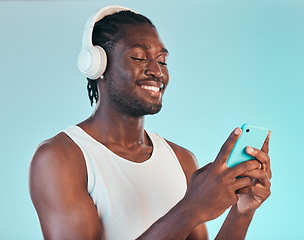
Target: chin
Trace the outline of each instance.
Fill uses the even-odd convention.
[[[141,108],[131,108],[131,114],[134,116],[141,117],[147,115],[152,115],[156,114],[161,111],[162,105],[163,104],[148,104]]]
[[[159,113],[161,111],[161,107],[157,109],[155,109],[152,111],[151,111],[145,115],[153,115]]]

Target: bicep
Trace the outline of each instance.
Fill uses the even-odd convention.
[[[74,160],[68,161],[64,156],[52,151],[42,149],[35,154],[30,167],[30,176],[29,180],[31,197],[38,214],[43,234],[45,239],[101,239],[101,235],[102,229],[95,206],[86,189],[85,180],[86,176],[81,165]]]
[[[40,210],[37,209],[40,221],[43,234],[45,239],[77,239],[82,240],[97,239],[101,239],[102,233],[101,225],[100,223],[93,204],[86,200],[87,199],[80,198],[80,201],[72,203],[68,206],[65,204],[56,203],[50,204],[48,208],[44,203],[39,205]]]

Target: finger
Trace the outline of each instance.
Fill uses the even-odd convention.
[[[215,166],[224,164],[225,163],[226,165],[226,162],[237,140],[241,134],[242,130],[240,130],[242,129],[237,127],[230,135],[223,145],[222,146],[214,162]]]
[[[262,187],[256,186],[249,186],[251,187],[246,187],[238,190],[237,189],[236,194],[238,194],[238,196],[243,195],[253,194],[252,195],[256,201],[261,203],[262,202],[264,201],[270,196],[271,192],[269,188]]]
[[[264,201],[269,197],[271,193],[270,188],[267,188],[261,185],[257,185],[259,186],[251,186],[249,189],[249,193],[251,193],[255,199],[259,202],[263,202]]]
[[[235,180],[233,184],[233,189],[236,193],[239,189],[250,187],[251,185],[251,179],[248,177],[241,177],[243,178],[235,179]]]
[[[246,153],[247,153],[252,156],[254,157],[264,165],[264,164],[266,165],[270,165],[270,159],[268,154],[262,151],[252,147],[248,146],[246,148]]]
[[[262,151],[252,147],[248,146],[247,148],[246,146],[246,152],[250,155],[254,157],[260,162],[262,163],[262,166],[263,168],[266,172],[269,178],[271,178],[272,174],[270,164],[270,159],[268,154]]]
[[[250,185],[249,187],[245,187],[237,190],[236,193],[237,194],[248,194],[252,192],[251,187]]]
[[[262,151],[268,154],[269,150],[269,143],[271,132],[272,131],[269,131],[265,141],[261,149],[261,151]]]
[[[243,176],[244,173],[250,171],[250,170],[259,169],[261,165],[258,161],[254,160],[248,160],[250,161],[245,161],[235,166],[234,167],[229,169],[229,174],[231,178],[235,178],[239,176]]]
[[[262,185],[266,187],[266,188],[270,188],[271,187],[271,183],[268,177],[266,172],[264,170],[260,169],[256,169],[243,173],[242,177],[243,176],[253,178],[258,180],[258,181],[255,185],[255,186],[259,186]]]
[[[262,186],[253,186],[240,189],[237,192],[237,194],[252,194],[255,199],[259,202],[265,201],[270,195],[271,193],[270,188],[267,188],[261,185]]]

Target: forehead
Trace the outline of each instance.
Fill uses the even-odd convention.
[[[149,25],[141,25],[137,26],[126,26],[124,30],[124,34],[122,38],[116,43],[119,47],[121,51],[123,47],[125,51],[126,50],[136,48],[140,48],[148,50],[156,50],[156,51],[168,53],[168,52],[163,43],[160,36],[159,35],[155,28]]]

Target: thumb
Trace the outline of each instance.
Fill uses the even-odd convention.
[[[242,133],[242,129],[238,127],[230,134],[230,135],[221,148],[214,162],[215,167],[221,165],[226,164],[226,162],[237,140],[241,134]]]

